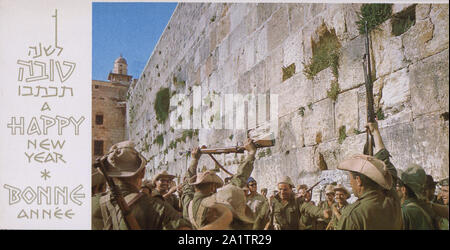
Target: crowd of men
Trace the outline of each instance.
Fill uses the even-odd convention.
[[[130,210],[127,216],[131,215],[137,222],[140,229],[174,229],[219,230],[223,229],[268,230],[430,230],[444,229],[448,231],[448,178],[439,182],[440,194],[435,197],[436,183],[431,176],[426,174],[422,167],[412,163],[403,171],[396,169],[390,160],[390,155],[385,147],[376,123],[369,123],[368,127],[375,140],[374,156],[356,155],[340,163],[337,168],[348,172],[351,190],[357,200],[351,204],[347,202],[352,193],[341,184],[327,185],[325,189],[325,200],[316,204],[311,200],[312,194],[306,185],[300,185],[296,188],[290,177],[286,176],[278,180],[276,193],[267,198],[267,187],[258,192],[258,183],[251,175],[257,149],[252,140],[248,139],[244,144],[247,156],[233,176],[224,181],[212,170],[197,172],[199,159],[202,155],[199,148],[194,148],[191,153],[192,161],[182,181],[177,185],[174,181],[175,176],[163,171],[150,180],[143,180],[145,170],[146,160],[136,151],[132,142],[128,141],[115,144],[105,157],[105,173],[112,178]],[[98,172],[93,178],[92,229],[130,229],[123,212],[118,205],[116,195],[105,184]]]

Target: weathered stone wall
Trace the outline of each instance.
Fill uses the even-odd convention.
[[[272,191],[276,186],[277,179],[284,175],[289,175],[295,183],[313,184],[321,172],[320,168],[335,169],[338,162],[355,153],[361,153],[365,140],[364,128],[366,119],[366,103],[362,60],[364,52],[364,37],[360,35],[355,24],[361,4],[243,4],[181,3],[177,7],[137,83],[130,91],[128,110],[130,137],[150,161],[147,167],[150,175],[163,169],[178,175],[183,174],[188,165],[184,156],[180,156],[179,152],[199,144],[218,147],[233,145],[244,140],[246,131],[201,129],[198,134],[179,142],[174,149],[169,145],[182,135],[183,130],[172,130],[168,120],[163,125],[157,122],[153,107],[157,91],[162,87],[168,87],[177,93],[192,95],[192,86],[201,85],[203,98],[211,93],[226,94],[235,93],[278,94],[278,122],[279,132],[275,148],[260,154],[257,158],[252,176],[259,181],[259,188],[268,187]],[[449,175],[449,132],[448,111],[449,79],[448,70],[449,20],[447,4],[418,4],[415,9],[416,23],[409,30],[398,36],[391,34],[392,18],[385,21],[378,30],[371,33],[375,102],[376,109],[381,108],[385,118],[378,122],[387,148],[393,156],[392,161],[400,169],[405,168],[410,161],[420,164],[437,180]],[[326,96],[333,76],[331,68],[320,71],[311,81],[303,74],[304,64],[312,55],[312,41],[317,41],[320,29],[334,30],[341,46],[338,72],[339,94],[335,102]],[[228,170],[234,172],[243,156],[226,155],[218,158]],[[292,64],[296,66],[295,75],[282,82],[282,68]],[[203,156],[199,167],[206,165],[210,170],[214,166],[212,160]],[[339,144],[339,129],[345,125],[347,137]],[[410,5],[393,5],[393,13],[400,12]],[[165,138],[162,146],[153,141],[161,133]],[[176,85],[173,80],[174,76],[179,80],[185,81],[184,85]]]

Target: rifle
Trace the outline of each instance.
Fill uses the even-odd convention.
[[[115,184],[112,178],[107,175],[105,167],[105,163],[107,158],[108,157],[104,156],[101,158],[97,158],[92,166],[97,169],[101,172],[110,188],[113,198],[118,205],[121,211],[126,224],[129,229],[134,230],[139,230],[141,229],[135,218],[131,213],[131,210],[118,188]],[[116,215],[111,215],[114,216]]]
[[[318,184],[324,180],[326,179],[324,178],[320,180],[310,187],[306,192],[311,192],[314,187],[318,185]]]
[[[369,48],[370,44],[368,31],[367,28],[367,20],[365,23],[365,51],[363,65],[365,82],[366,92],[367,119],[367,123],[371,123],[375,122],[375,114],[373,106],[374,106],[373,93],[373,87],[371,75],[370,53]],[[366,143],[364,149],[364,154],[367,154],[373,156],[374,139],[368,128],[366,130]],[[367,64],[366,62],[367,59]]]
[[[200,149],[200,153],[205,154],[220,154],[239,153],[244,153],[246,149],[242,146],[233,146],[231,147],[219,148],[215,148],[211,149],[203,148]],[[275,144],[275,140],[258,140],[254,141],[256,148],[272,147]]]
[[[236,146],[232,147],[218,148],[207,149],[206,146],[202,146],[199,151],[202,154],[208,154],[217,165],[217,166],[230,176],[233,176],[233,174],[226,170],[216,159],[213,155],[214,154],[244,153],[245,151],[245,147],[236,145],[238,146]],[[259,140],[255,140],[254,143],[256,147],[257,148],[261,148],[270,147],[274,146],[275,142],[274,138],[269,140],[267,139],[261,139]],[[189,154],[192,152],[189,150],[185,151],[180,153],[181,154]]]

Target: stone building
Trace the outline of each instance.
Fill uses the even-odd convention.
[[[133,76],[127,75],[127,61],[121,56],[115,59],[113,71],[109,73],[108,78],[109,81],[92,80],[92,87],[92,154],[93,160],[97,157],[102,155],[107,152],[112,145],[128,138],[126,131],[126,106],[127,92]]]
[[[316,181],[323,171],[336,169],[337,164],[352,154],[361,153],[365,141],[366,103],[363,68],[364,36],[359,33],[357,22],[361,4],[229,3],[180,3],[175,10],[136,85],[129,90],[130,98],[127,103],[129,135],[149,161],[148,168],[150,174],[165,168],[172,174],[183,175],[190,159],[179,153],[198,144],[216,147],[235,145],[247,137],[244,129],[175,129],[171,124],[185,122],[189,117],[173,115],[179,103],[167,104],[169,97],[178,94],[184,94],[191,98],[191,102],[180,105],[192,105],[193,88],[200,86],[202,99],[207,104],[212,94],[263,94],[278,95],[278,133],[274,148],[259,151],[252,176],[259,182],[259,186],[274,190],[280,176],[289,175],[296,184],[303,183],[310,185]],[[383,138],[397,168],[404,169],[410,161],[419,164],[436,179],[447,177],[449,172],[449,66],[449,23],[448,4],[392,4],[392,16],[378,26],[371,34],[372,77],[374,84],[375,108]],[[312,60],[325,44],[332,45],[337,59],[332,66],[311,72]],[[231,154],[217,158],[230,172],[235,172],[243,156]],[[210,169],[215,166],[209,157],[203,156],[199,165]],[[220,120],[222,115],[203,118],[204,124]]]

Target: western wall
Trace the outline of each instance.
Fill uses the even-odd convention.
[[[148,160],[147,178],[162,170],[182,177],[190,161],[183,152],[197,145],[212,147],[233,146],[246,139],[246,129],[195,129],[192,123],[193,107],[187,116],[176,114],[177,106],[192,107],[193,90],[200,86],[203,103],[202,111],[213,105],[211,96],[223,96],[227,94],[264,94],[278,97],[277,121],[278,129],[275,146],[258,151],[252,175],[258,182],[258,189],[265,187],[274,191],[278,179],[285,175],[290,176],[296,185],[302,183],[310,185],[316,182],[323,170],[334,170],[340,161],[353,154],[361,153],[365,142],[366,102],[363,67],[364,37],[358,30],[357,22],[361,4],[349,4],[191,3],[179,3],[174,12],[138,81],[130,87],[127,99],[127,129],[129,137]],[[447,177],[449,172],[449,53],[449,23],[448,4],[393,4],[392,16],[371,32],[371,56],[374,99],[374,107],[385,144],[392,156],[391,160],[397,168],[403,169],[411,162],[419,164],[437,180]],[[332,44],[337,52],[335,67],[326,67],[312,76],[307,74],[312,59],[323,44]],[[243,155],[228,154],[216,157],[229,172],[235,172]],[[168,97],[183,93],[190,98],[190,102],[172,104],[167,112],[161,106],[167,105]],[[223,112],[219,115],[203,116],[203,122],[206,126],[223,122]],[[203,155],[198,168],[214,169],[214,161]],[[397,23],[403,19],[413,20],[412,25],[398,32]],[[171,124],[186,124],[188,129],[175,129]],[[223,178],[228,175],[222,171],[218,174]]]

